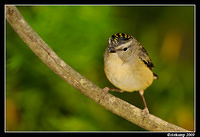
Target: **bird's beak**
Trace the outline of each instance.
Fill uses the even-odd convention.
[[[115,47],[109,47],[108,49],[109,53],[115,53],[116,52],[114,48]]]

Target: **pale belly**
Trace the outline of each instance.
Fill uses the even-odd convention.
[[[109,60],[112,60],[112,62],[107,60],[108,61],[104,61],[105,64],[104,65],[105,73],[110,82],[118,88],[123,90],[126,91],[132,92],[133,91],[144,90],[152,84],[153,80],[153,74],[151,70],[147,67],[145,65],[142,61],[138,60],[138,61],[131,65],[130,65],[127,63],[123,63],[123,62],[120,58],[116,57],[118,55],[114,53],[112,56],[109,56]],[[139,66],[141,67],[138,67]]]

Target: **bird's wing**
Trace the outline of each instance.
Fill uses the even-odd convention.
[[[152,70],[154,67],[154,66],[151,60],[148,55],[148,54],[144,48],[144,46],[143,48],[140,44],[139,49],[138,55],[139,57],[147,66],[148,67]]]
[[[138,55],[140,59],[145,63],[143,64],[146,64],[148,68],[150,68],[151,71],[154,67],[154,66],[150,58],[149,57],[148,53],[146,51],[143,46],[142,47],[140,44],[139,49]],[[157,75],[154,73],[153,72],[154,78],[154,79],[158,79],[159,78],[158,75]]]

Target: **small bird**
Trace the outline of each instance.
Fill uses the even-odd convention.
[[[109,81],[119,89],[114,89],[106,87],[103,90],[103,92],[108,93],[109,89],[111,91],[125,92],[123,91],[131,92],[135,91],[139,91],[140,94],[142,98],[144,105],[144,111],[149,114],[149,110],[148,110],[144,96],[144,90],[150,86],[152,84],[153,80],[158,78],[158,76],[151,71],[154,66],[146,51],[142,45],[137,41],[135,37],[132,36],[125,33],[116,33],[109,38],[109,43],[104,54],[104,70],[107,77]]]

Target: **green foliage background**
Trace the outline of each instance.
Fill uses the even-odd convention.
[[[134,36],[144,46],[153,62],[155,67],[154,71],[159,77],[145,92],[145,96],[150,113],[151,113],[169,122],[190,130],[194,130],[194,31],[194,6],[103,6],[105,5],[97,6],[80,6],[76,5],[66,6],[33,6],[17,6],[19,10],[26,20],[39,35],[61,58],[79,73],[103,89],[106,86],[113,87],[106,78],[103,69],[103,57],[104,51],[108,43],[108,38],[115,33],[120,32],[124,32]],[[6,131],[13,131],[78,131],[124,131],[128,130],[133,131],[143,129],[112,113],[91,100],[72,87],[55,74],[42,62],[31,51],[16,34],[6,21]],[[127,101],[143,109],[142,100],[138,92],[128,93],[122,93],[110,92],[110,93]]]

